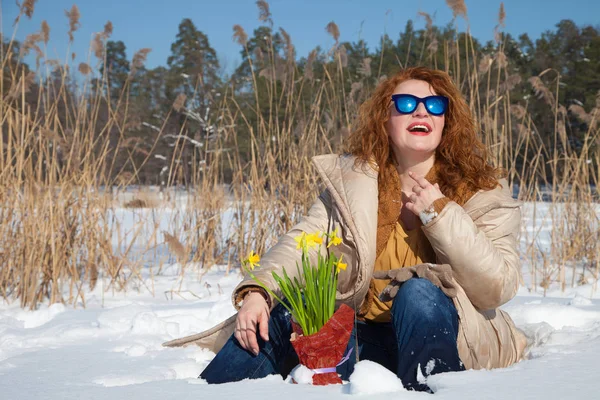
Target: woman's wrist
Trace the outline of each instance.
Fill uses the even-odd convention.
[[[244,296],[244,301],[249,295],[254,294],[258,294],[262,296],[265,301],[269,301],[269,297],[267,293],[261,288],[253,288],[247,292],[245,298]]]
[[[434,218],[438,216],[438,214],[435,210],[433,206],[434,205],[432,205],[427,208],[423,210],[419,213],[419,217],[421,221],[424,226],[430,223]]]
[[[451,200],[447,197],[442,197],[440,198],[435,200],[432,204],[432,206],[438,214],[440,213]]]
[[[446,197],[441,198],[437,199],[427,208],[423,210],[419,213],[419,217],[423,225],[427,225],[436,218],[440,214],[443,209],[450,201],[450,199]]]
[[[262,288],[258,286],[246,286],[238,291],[235,295],[235,300],[234,304],[237,310],[241,307],[249,294],[254,293],[260,294],[264,299],[269,307],[270,308],[272,303],[270,297],[266,291]]]

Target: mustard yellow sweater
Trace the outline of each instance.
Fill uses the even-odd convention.
[[[387,270],[413,266],[425,262],[435,262],[435,254],[428,240],[422,231],[420,227],[406,232],[404,230],[400,223],[396,222],[395,226],[389,237],[387,244],[376,260],[374,268],[375,271]],[[390,322],[390,316],[391,302],[383,302],[378,298],[383,289],[389,284],[389,280],[377,280],[373,279],[371,286],[373,293],[372,301],[368,310],[364,317],[367,320],[375,322]]]

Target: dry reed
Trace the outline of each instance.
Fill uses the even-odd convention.
[[[126,137],[127,127],[142,125],[129,120],[129,85],[124,86],[117,113],[99,94],[108,88],[91,86],[92,67],[83,63],[78,66],[90,93],[73,98],[65,88],[69,66],[48,60],[60,81],[39,80],[7,62],[0,81],[9,83],[0,104],[0,183],[0,297],[19,300],[22,306],[34,308],[43,300],[85,305],[87,291],[102,282],[103,290],[126,290],[133,284],[153,290],[144,269],[150,269],[150,276],[163,271],[159,249],[165,246],[180,266],[181,279],[170,294],[177,293],[188,271],[196,272],[199,279],[215,263],[237,268],[240,257],[252,250],[262,253],[306,211],[321,188],[309,161],[313,155],[341,151],[359,107],[373,89],[374,76],[369,56],[362,59],[355,77],[349,74],[347,48],[339,45],[341,36],[338,26],[332,21],[325,28],[335,41],[329,61],[322,65],[322,79],[315,79],[316,50],[310,53],[303,70],[295,63],[293,41],[282,28],[286,52],[279,56],[270,37],[267,48],[249,57],[252,91],[245,108],[229,87],[209,111],[185,108],[194,101],[181,94],[173,103],[171,112],[206,128],[193,140],[204,144],[196,149],[188,173],[180,161],[193,139],[171,129],[166,123],[156,128],[159,137],[173,137],[172,154],[161,172],[161,200],[139,196],[125,203],[117,202],[151,158],[156,157],[157,141],[145,148],[137,138]],[[523,258],[527,261],[533,290],[592,283],[595,290],[599,276],[600,239],[598,235],[597,191],[590,184],[598,185],[600,157],[598,149],[600,94],[597,107],[589,113],[574,104],[568,110],[589,127],[580,150],[570,146],[565,130],[567,108],[558,103],[559,77],[552,79],[549,70],[526,81],[548,107],[548,113],[555,121],[552,143],[543,142],[526,106],[513,104],[510,98],[521,77],[507,73],[510,68],[500,41],[494,55],[477,54],[468,34],[463,42],[451,39],[439,44],[429,37],[420,54],[445,52],[442,68],[452,73],[463,90],[481,129],[481,138],[490,150],[493,163],[507,168],[510,185],[518,184],[517,196],[529,206],[534,219],[523,232]],[[153,220],[125,226],[114,216],[122,203],[127,209],[147,208]],[[132,170],[115,171],[110,137],[102,133],[117,131],[116,151],[129,157]],[[104,42],[114,30],[109,21],[92,45],[97,57],[103,60]],[[48,41],[50,26],[43,22],[40,34],[34,34],[23,47],[43,52],[36,43]],[[69,42],[79,26],[80,13],[75,5],[66,14],[69,20]],[[150,49],[144,48],[133,56],[130,80],[143,65]],[[233,39],[248,53],[248,36],[240,25],[233,26]],[[257,1],[260,21],[274,25],[267,1]],[[24,96],[35,87],[41,100],[37,109],[25,104]],[[464,1],[448,1],[455,17],[468,15]],[[183,205],[177,202],[177,184],[190,179]],[[171,210],[168,233],[158,223],[165,207]],[[538,217],[543,213],[553,228],[548,236]],[[29,17],[35,2],[24,2],[22,12]],[[427,22],[427,32],[433,28],[430,15],[421,11]],[[248,132],[248,143],[240,143],[239,131]],[[135,151],[145,155],[141,164],[133,161]],[[504,26],[505,12],[501,5],[498,26]],[[311,100],[309,109],[297,100],[301,96]],[[232,171],[229,183],[223,180],[224,170]],[[109,117],[99,120],[102,111]]]

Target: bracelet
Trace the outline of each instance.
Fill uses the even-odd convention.
[[[243,301],[249,294],[253,293],[257,293],[261,295],[270,307],[270,298],[264,289],[260,288],[251,288],[245,293]]]
[[[265,298],[266,301],[267,296],[265,295],[264,290],[258,289],[249,289],[246,293],[244,297],[244,298],[248,296],[248,295],[252,293],[256,293],[261,294],[263,298]]]
[[[426,209],[425,209],[419,213],[419,218],[420,218],[423,225],[426,225],[431,222],[434,218],[438,216],[438,213],[433,206],[432,204],[431,206]]]

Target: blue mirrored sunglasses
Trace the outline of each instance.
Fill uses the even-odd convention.
[[[422,102],[429,113],[436,116],[443,115],[446,111],[450,100],[447,97],[438,95],[421,98],[408,94],[395,94],[391,96],[396,109],[400,114],[408,114],[414,112],[418,106],[418,104]]]

